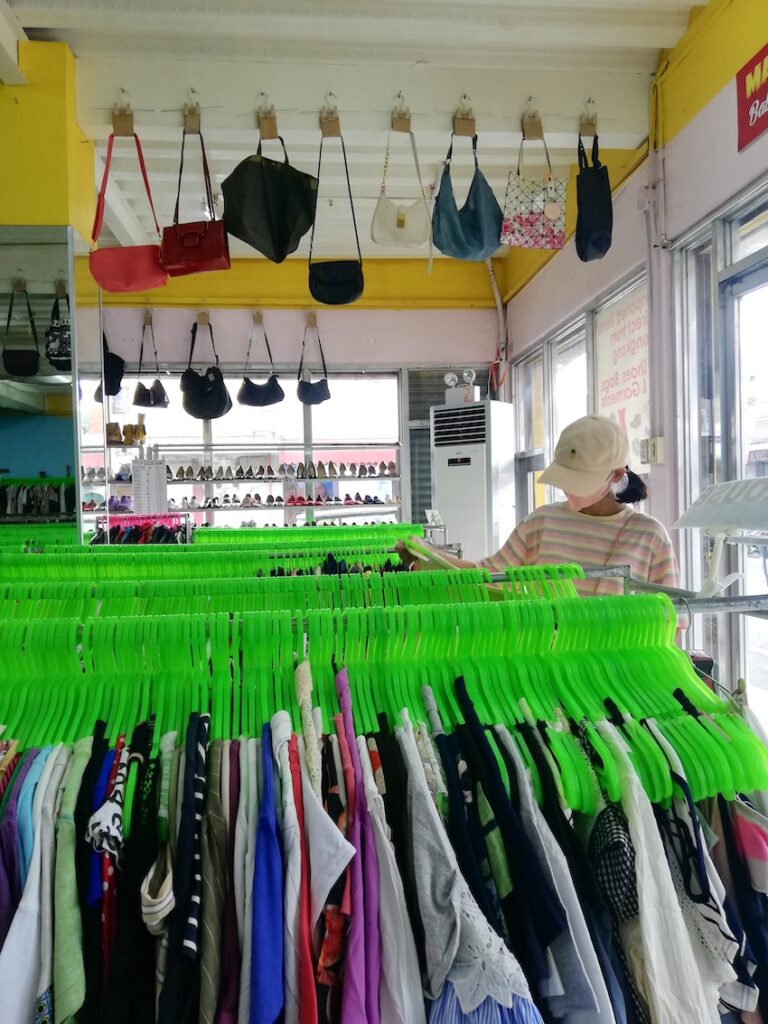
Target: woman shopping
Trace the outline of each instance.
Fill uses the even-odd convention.
[[[493,572],[502,572],[509,566],[574,563],[586,567],[629,565],[634,577],[671,588],[679,585],[677,563],[670,539],[664,526],[655,519],[636,510],[635,505],[647,497],[646,485],[628,466],[630,447],[628,438],[612,420],[598,416],[586,416],[565,427],[559,439],[553,461],[540,478],[540,482],[560,489],[568,500],[539,507],[518,525],[500,550],[478,563],[471,563],[440,553],[441,559],[447,559],[460,568],[482,566]],[[623,581],[618,579],[591,579],[577,585],[582,596],[623,593]],[[434,567],[422,562],[421,568]]]

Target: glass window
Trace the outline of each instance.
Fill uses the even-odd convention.
[[[539,353],[525,361],[519,366],[518,389],[518,398],[522,421],[521,426],[522,450],[527,451],[544,448],[546,444],[545,412],[544,363],[543,353]]]
[[[733,259],[735,263],[753,254],[768,246],[768,201],[765,201],[762,205],[737,219],[733,226],[732,236],[733,244]]]
[[[553,363],[554,377],[553,412],[553,448],[564,426],[588,414],[588,378],[586,336],[582,330],[578,335],[570,337],[556,344]]]
[[[396,442],[399,438],[400,428],[398,376],[394,375],[361,375],[350,377],[334,377],[330,379],[331,400],[312,408],[312,427],[313,443],[320,444]]]

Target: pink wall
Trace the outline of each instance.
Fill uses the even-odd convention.
[[[329,371],[426,366],[460,366],[491,361],[495,354],[497,321],[494,309],[472,310],[359,311],[351,310],[320,310],[318,322]],[[158,309],[154,315],[155,336],[160,362],[178,365],[187,364],[190,331],[198,311],[189,309]],[[265,312],[264,319],[276,366],[297,369],[306,317],[303,311],[277,310]],[[251,324],[250,310],[212,310],[210,316],[220,360],[230,366],[242,368]],[[132,363],[137,363],[144,309],[117,308],[104,310],[105,327],[110,348]],[[98,310],[84,308],[77,313],[77,344],[80,364],[95,365],[99,360]],[[266,352],[254,342],[257,366],[266,364]],[[210,346],[206,339],[200,346],[202,362],[210,359]]]

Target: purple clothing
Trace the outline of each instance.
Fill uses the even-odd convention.
[[[362,1017],[353,1015],[352,1007],[347,1008],[347,986],[351,968],[350,962],[352,929],[356,918],[360,920],[359,908],[362,903],[362,939],[365,988],[365,1018],[369,1024],[381,1024],[379,996],[380,970],[379,888],[379,872],[373,827],[367,808],[362,770],[356,739],[347,671],[344,667],[336,676],[336,688],[355,777],[355,803],[352,833],[348,838],[357,851],[352,863],[352,919],[350,926],[345,968],[342,1010],[342,1024],[358,1024]],[[355,950],[357,961],[354,968],[359,971],[359,952]]]
[[[28,751],[22,763],[18,765],[11,786],[0,827],[0,950],[3,946],[21,897],[21,886],[18,856],[18,821],[17,817],[18,803],[21,787],[35,760],[39,750],[33,749]]]

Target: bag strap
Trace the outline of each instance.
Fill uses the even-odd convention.
[[[202,133],[197,133],[200,140],[202,159],[203,176],[205,188],[205,194],[211,219],[215,219],[210,173],[206,155]],[[179,222],[179,212],[182,180],[184,161],[185,143],[187,135],[186,129],[183,130],[179,172],[177,194],[176,202],[174,210],[173,225],[177,226]]]
[[[520,145],[517,164],[517,176],[519,177],[521,173],[521,168],[523,152],[523,148],[526,141],[532,141],[523,138]],[[552,167],[547,145],[546,141],[543,137],[541,140],[543,145],[547,163],[550,178],[552,175]]]
[[[251,347],[255,331],[255,325],[252,325],[249,337],[244,369],[244,376],[247,372],[250,356]],[[273,376],[275,372],[273,359],[265,327],[264,328],[263,321],[261,326]]]
[[[95,216],[92,231],[92,244],[96,244],[101,233],[105,209],[105,200],[114,145],[114,134],[110,134],[108,142],[103,176],[98,198]],[[160,236],[160,230],[152,197],[143,153],[138,135],[134,132],[133,136],[145,189],[151,210],[157,234]]]
[[[599,157],[599,149],[598,136],[596,133],[593,138],[592,153],[592,159],[593,167],[602,167]]]
[[[26,288],[22,290],[25,297],[29,324],[38,354],[39,354],[39,343],[34,316],[32,310],[28,290],[27,292]],[[7,317],[5,337],[3,347],[3,353],[7,346],[12,318],[15,295],[15,289],[11,294]]]
[[[339,136],[344,164],[354,231],[359,260],[362,265],[362,257],[357,226],[346,152],[343,137]],[[319,196],[319,187],[316,193],[315,208],[315,217],[313,220],[312,230],[310,240],[309,262],[311,263],[316,222],[316,217],[317,203]],[[321,136],[318,164],[317,178],[319,184],[323,147],[324,137]]]
[[[282,147],[284,155],[284,164],[289,165],[289,160],[283,137],[278,135],[277,137]],[[257,156],[261,156],[262,150],[262,140],[260,136],[257,151]]]
[[[191,334],[190,357],[189,355],[188,369],[191,369],[197,334],[198,325],[195,321],[192,328]],[[211,344],[217,367],[219,364],[219,359],[215,348],[214,335],[212,326],[209,322],[208,327],[211,340]]]
[[[142,334],[138,372],[138,377],[141,378],[142,370],[144,347],[144,343],[147,331],[149,329],[152,343],[156,366],[156,372],[159,376],[159,364],[155,340],[154,332],[152,324],[144,324]]]
[[[56,321],[61,322],[60,301],[59,297],[57,295],[53,304],[51,317],[52,321]],[[67,317],[71,319],[71,314],[69,296],[67,293],[64,297],[67,305]]]
[[[588,169],[589,163],[581,136],[579,136],[578,143],[578,163],[580,171]]]
[[[297,379],[301,382],[303,369],[306,343],[309,327],[305,327],[302,344],[300,364],[298,372]],[[318,327],[315,327],[323,368],[323,377],[327,379],[328,374],[321,340]]]

